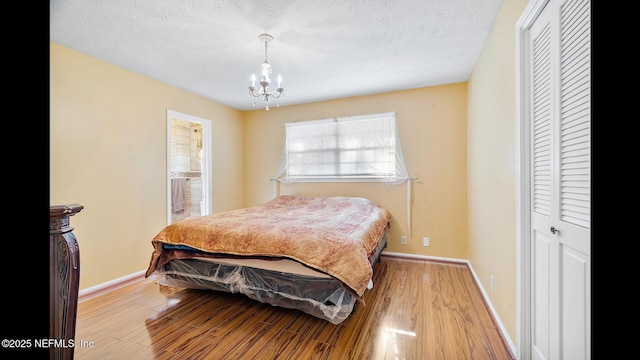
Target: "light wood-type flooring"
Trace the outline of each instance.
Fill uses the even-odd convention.
[[[98,296],[82,299],[78,306],[75,359],[124,359],[128,360],[161,359],[371,359],[514,359],[504,341],[466,265],[460,264],[382,256],[374,268],[374,288],[365,292],[365,305],[356,304],[355,312],[341,324],[335,325],[296,310],[280,308],[249,299],[243,295],[212,291],[183,289],[157,285],[152,277]]]

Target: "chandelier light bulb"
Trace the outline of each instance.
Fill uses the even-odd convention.
[[[262,65],[262,71],[261,69],[262,77],[262,81],[269,83],[270,83],[270,79],[269,75],[271,72],[271,65],[266,62],[265,61]]]

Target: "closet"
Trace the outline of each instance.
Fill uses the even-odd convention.
[[[531,2],[519,22],[520,32],[520,91],[521,139],[524,143],[521,155],[523,186],[523,232],[521,245],[525,255],[523,263],[522,322],[521,359],[555,359],[578,360],[591,358],[590,320],[591,276],[591,78],[591,9],[589,0],[547,0]]]

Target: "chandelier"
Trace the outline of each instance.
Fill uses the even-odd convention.
[[[256,103],[256,98],[262,98],[262,100],[265,104],[265,108],[268,112],[271,100],[280,98],[283,94],[284,89],[281,86],[282,78],[279,74],[277,79],[278,83],[278,86],[275,92],[271,92],[269,86],[271,82],[270,75],[272,72],[271,66],[268,62],[267,55],[267,44],[274,38],[270,35],[265,33],[258,36],[259,39],[264,42],[265,52],[265,59],[261,66],[261,77],[258,88],[255,87],[256,76],[252,73],[251,80],[251,84],[249,87],[249,93],[252,98],[254,107]],[[276,104],[279,108],[279,104],[276,99]]]

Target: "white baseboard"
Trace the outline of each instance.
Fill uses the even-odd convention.
[[[468,260],[453,258],[436,257],[432,256],[419,255],[402,253],[382,251],[381,255],[384,256],[404,258],[424,260],[429,260],[441,262],[447,262],[456,263],[469,264]]]
[[[481,292],[485,302],[489,308],[492,314],[495,321],[498,326],[503,338],[508,344],[508,345],[511,350],[512,354],[516,354],[516,348],[514,343],[513,343],[500,319],[495,310],[483,286],[473,268],[471,264],[469,264],[469,268],[472,274],[477,285]]]
[[[141,270],[141,271],[118,278],[95,286],[80,290],[78,296],[78,301],[82,301],[95,296],[104,294],[106,293],[125,286],[145,279],[144,275],[145,275],[146,270]]]
[[[507,343],[511,350],[512,354],[516,354],[516,349],[515,345],[512,341],[494,308],[483,286],[469,261],[462,259],[437,257],[431,256],[408,254],[392,252],[387,252],[383,251],[380,255],[384,256],[413,259],[428,260],[440,262],[445,262],[467,264],[476,284],[480,290],[483,298],[489,309],[498,327],[503,338]]]

